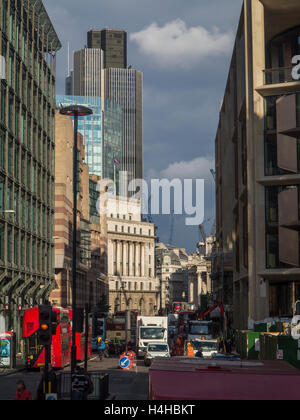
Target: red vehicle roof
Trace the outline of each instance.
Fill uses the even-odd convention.
[[[150,380],[149,399],[156,400],[269,400],[300,400],[300,371],[283,361],[236,362],[210,361],[182,358],[172,358],[168,360],[154,360],[149,375]]]

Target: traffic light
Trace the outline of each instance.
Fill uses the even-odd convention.
[[[56,333],[57,328],[58,324],[59,324],[58,315],[57,311],[53,310],[51,312],[51,331],[52,335],[55,335]]]
[[[39,306],[39,321],[38,340],[40,345],[47,346],[51,345],[52,339],[52,307],[50,306],[43,305]]]

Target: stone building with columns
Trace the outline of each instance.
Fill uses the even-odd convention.
[[[198,253],[188,254],[185,249],[172,246],[159,242],[156,246],[156,273],[159,280],[160,290],[160,308],[164,309],[172,306],[174,302],[183,302],[183,309],[196,309],[200,307],[201,303],[201,295],[210,293],[211,289],[210,282],[210,276],[208,272],[208,264],[205,256]]]
[[[107,229],[107,242],[109,290],[109,302],[111,314],[123,310],[127,308],[135,311],[142,315],[154,315],[158,309],[159,301],[159,284],[155,274],[155,263],[154,259],[155,243],[155,229],[154,224],[142,221],[140,201],[109,195],[105,201],[106,215],[101,211],[101,217],[106,217]]]

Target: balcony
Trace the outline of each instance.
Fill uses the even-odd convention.
[[[256,91],[263,96],[279,95],[284,94],[294,93],[300,91],[300,81],[293,79],[292,72],[293,66],[288,66],[290,67],[272,68],[263,70],[264,76],[264,84],[256,88]]]
[[[264,84],[267,85],[279,84],[284,83],[288,83],[295,82],[295,81],[292,76],[292,66],[288,67],[274,68],[264,70]]]

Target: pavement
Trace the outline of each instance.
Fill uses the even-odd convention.
[[[6,376],[20,372],[25,370],[26,369],[25,364],[23,359],[17,359],[16,362],[16,368],[6,368],[2,371],[0,373],[0,377],[5,376]]]
[[[134,371],[122,371],[119,367],[119,358],[114,357],[105,359],[100,362],[97,356],[94,356],[88,363],[88,371],[95,371],[109,374],[109,387],[110,399],[121,400],[147,400],[148,392],[148,376],[149,368],[144,366],[143,360],[138,360],[137,367]],[[16,390],[16,384],[18,380],[24,380],[27,388],[32,394],[34,396],[40,380],[40,376],[39,372],[15,371],[7,375],[0,375],[0,400],[13,400]],[[70,367],[68,367],[62,371],[70,371]]]

